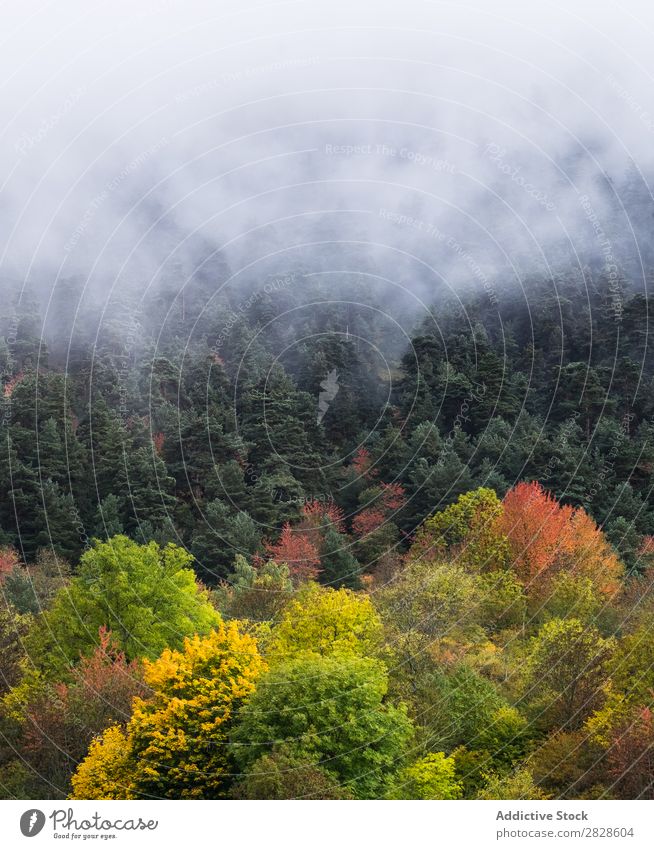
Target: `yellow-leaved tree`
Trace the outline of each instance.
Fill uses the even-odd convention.
[[[309,651],[324,655],[339,653],[373,656],[379,652],[383,642],[383,630],[381,620],[372,603],[368,597],[344,588],[336,590],[310,582],[306,584],[284,608],[280,621],[273,631],[273,639],[268,654],[270,658],[283,660],[300,653]]]
[[[240,631],[236,622],[221,625],[207,636],[186,638],[183,651],[165,650],[155,662],[145,661],[145,681],[152,691],[151,697],[134,699],[133,713],[124,734],[119,727],[108,729],[91,747],[72,780],[74,799],[137,798],[145,796],[159,798],[219,798],[225,795],[232,782],[234,770],[227,746],[228,737],[239,708],[254,691],[257,678],[266,667],[253,637]]]
[[[87,757],[80,763],[72,781],[73,792],[70,798],[79,799],[97,799],[110,800],[134,798],[131,773],[132,765],[131,749],[128,738],[120,726],[114,725],[105,730],[103,734],[91,742]]]

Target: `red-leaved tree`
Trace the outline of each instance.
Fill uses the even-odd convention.
[[[553,575],[564,570],[589,578],[603,594],[610,595],[618,590],[623,571],[620,561],[601,530],[583,509],[561,504],[537,482],[522,482],[509,491],[503,501],[502,529],[509,541],[513,566],[522,581],[536,594],[545,591]]]
[[[343,533],[344,523],[343,510],[332,500],[323,501],[315,499],[311,499],[305,503],[302,510],[303,521],[312,527],[330,527],[340,533]]]
[[[360,538],[368,536],[376,531],[389,520],[389,516],[402,508],[406,501],[404,489],[400,484],[394,483],[388,484],[380,482],[378,495],[372,499],[371,506],[360,511],[353,519],[352,528],[355,535]]]
[[[373,480],[377,476],[377,472],[372,465],[373,461],[370,452],[364,447],[360,447],[355,453],[352,461],[351,466],[357,476],[369,482]]]
[[[109,631],[102,627],[99,632],[100,643],[90,656],[82,658],[78,666],[73,669],[71,681],[43,685],[31,691],[24,709],[24,753],[41,778],[60,789],[67,790],[68,782],[78,763],[84,756],[92,739],[109,726],[116,723],[124,724],[130,717],[133,697],[147,695],[148,689],[143,681],[140,661],[128,661],[123,652],[118,649]]]
[[[608,752],[608,771],[612,781],[612,789],[619,797],[629,799],[654,799],[654,719],[650,707],[641,707],[636,710],[615,734]]]
[[[279,539],[276,543],[266,542],[265,547],[268,557],[278,563],[287,563],[290,573],[295,583],[315,578],[320,573],[320,558],[318,549],[310,539],[306,530],[295,530],[291,526],[287,521],[283,526]]]
[[[18,564],[19,560],[18,555],[13,548],[0,548],[0,585],[8,575],[11,574]]]

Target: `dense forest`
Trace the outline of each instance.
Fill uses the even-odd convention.
[[[215,294],[214,276],[225,272],[217,259],[183,287],[160,285],[142,295],[85,302],[82,280],[59,280],[46,308],[33,291],[10,283],[0,317],[0,366],[4,397],[0,436],[0,529],[1,643],[0,786],[8,798],[654,798],[651,762],[654,647],[648,628],[652,607],[654,424],[654,363],[648,344],[649,300],[599,267],[530,280],[519,293],[512,283],[443,290],[421,314],[364,274],[326,279],[296,271]]]

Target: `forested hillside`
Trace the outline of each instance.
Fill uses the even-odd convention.
[[[296,272],[216,297],[207,277],[180,288],[78,309],[81,282],[59,283],[47,307],[18,286],[4,304],[0,351],[4,404],[0,433],[0,557],[2,672],[0,783],[5,796],[40,798],[435,798],[654,797],[650,759],[652,668],[650,568],[654,551],[651,475],[654,468],[654,365],[647,341],[650,306],[645,297],[589,268],[582,274],[529,281],[528,297],[507,284],[440,292],[433,306],[418,313],[361,275],[336,281]]]
[[[200,577],[212,584],[230,573],[235,552],[257,557],[277,542],[285,522],[300,522],[307,501],[332,502],[343,511],[347,550],[358,562],[346,568],[370,571],[385,551],[404,549],[421,520],[479,484],[493,487],[501,496],[519,480],[538,480],[566,503],[587,509],[633,569],[643,537],[654,532],[654,518],[649,500],[653,453],[654,363],[648,342],[650,304],[645,296],[617,289],[589,271],[587,279],[532,280],[523,296],[507,285],[489,292],[444,293],[435,306],[419,315],[388,305],[390,295],[364,278],[326,281],[291,273],[233,297],[210,297],[206,288],[124,302],[108,302],[100,317],[75,313],[78,291],[70,282],[50,304],[45,325],[37,304],[24,295],[16,305],[6,303],[0,362],[5,395],[0,434],[7,462],[0,468],[0,526],[4,541],[30,562],[43,547],[74,563],[90,540],[125,532],[137,541],[178,542],[194,553]],[[373,525],[377,516],[384,534],[363,543],[355,529]],[[322,563],[328,581],[339,581],[338,565]],[[320,385],[332,375],[334,387],[326,392]]]

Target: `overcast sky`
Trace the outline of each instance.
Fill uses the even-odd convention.
[[[609,215],[594,192],[608,174],[620,207],[621,178],[630,168],[648,193],[654,147],[654,11],[651,3],[435,2],[370,0],[275,2],[161,0],[157,2],[11,2],[4,4],[0,69],[2,108],[0,201],[5,226],[1,267],[6,274],[25,276],[52,270],[53,278],[80,273],[94,278],[125,274],[132,284],[166,264],[186,233],[199,232],[228,256],[234,269],[262,267],[273,253],[280,266],[311,262],[311,245],[318,241],[362,241],[388,260],[402,251],[437,266],[442,273],[466,272],[465,251],[491,267],[520,254],[551,262],[553,245],[587,243],[591,213]]]

